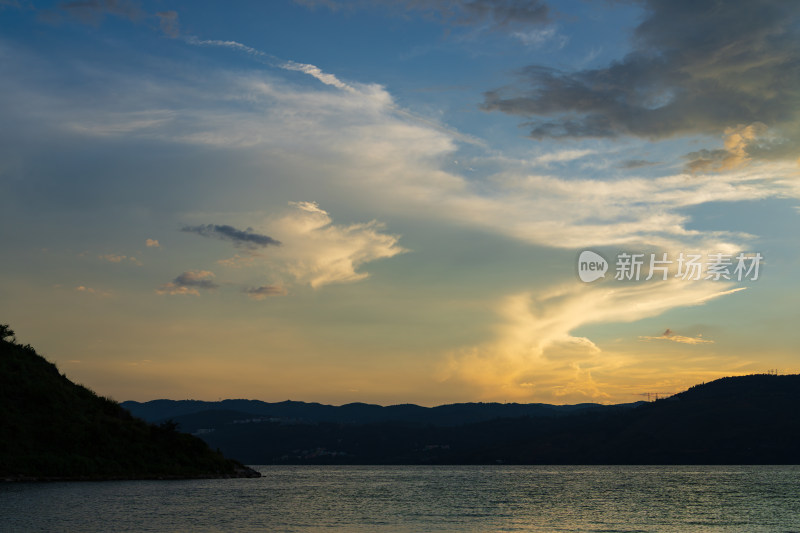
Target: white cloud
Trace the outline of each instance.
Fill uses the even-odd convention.
[[[360,86],[358,94],[290,88],[281,83],[254,79],[242,80],[261,115],[238,115],[208,122],[181,137],[184,141],[239,146],[257,146],[271,157],[287,157],[287,153],[303,157],[301,181],[307,188],[331,179],[364,202],[372,203],[376,209],[455,222],[490,230],[534,244],[566,248],[609,245],[648,245],[673,249],[689,247],[738,251],[751,236],[720,229],[716,231],[691,230],[684,208],[714,202],[730,202],[782,196],[800,197],[800,190],[794,177],[798,170],[783,163],[763,163],[716,174],[676,174],[659,177],[592,179],[530,174],[520,170],[500,170],[482,181],[447,170],[444,162],[452,160],[463,138],[397,108],[388,92],[380,86]],[[566,163],[597,153],[594,149],[576,149],[540,155],[529,163],[536,165]]]
[[[549,42],[553,42],[556,48],[563,48],[567,43],[569,39],[565,36],[558,34],[556,26],[551,26],[541,29],[536,29],[525,31],[515,31],[510,34],[524,45],[534,47],[539,47]]]
[[[266,56],[271,57],[261,51],[233,40],[200,39],[193,36],[189,36],[184,39],[189,44],[200,46],[213,46],[227,48],[247,53],[256,56]]]
[[[317,79],[323,83],[334,87],[355,93],[359,92],[352,87],[338,79],[335,75],[324,72],[316,66],[309,64],[298,63],[293,61],[288,61],[282,65],[282,68],[289,70],[303,72]]]
[[[564,248],[612,245],[646,245],[668,249],[689,248],[734,251],[742,248],[750,236],[720,228],[716,231],[692,230],[684,208],[714,202],[729,202],[777,197],[800,197],[796,165],[778,162],[743,165],[721,173],[667,175],[655,178],[582,178],[531,174],[512,164],[504,165],[495,152],[470,157],[472,162],[483,159],[501,167],[484,179],[450,170],[449,163],[468,140],[471,151],[480,150],[474,143],[430,119],[421,118],[397,106],[387,89],[378,85],[347,82],[312,65],[281,61],[275,67],[302,71],[327,85],[323,87],[290,84],[278,74],[217,72],[204,83],[161,82],[125,80],[118,90],[150,95],[146,106],[109,110],[96,105],[89,114],[80,105],[59,105],[52,117],[64,127],[90,135],[120,135],[243,150],[264,164],[265,174],[276,164],[289,179],[282,182],[284,194],[297,197],[330,184],[360,207],[435,221],[450,221],[495,232],[532,244]],[[578,146],[574,149],[539,155],[528,163],[537,166],[571,162],[597,152]],[[731,154],[755,135],[754,131],[731,132]],[[196,43],[231,47],[254,53],[239,43],[206,41]]]
[[[555,162],[568,162],[598,153],[597,151],[592,149],[579,149],[577,150],[565,150],[549,153],[539,156],[534,159],[534,162],[545,165]]]
[[[270,232],[279,236],[284,245],[272,250],[270,254],[265,254],[264,259],[270,269],[277,269],[289,274],[295,281],[318,288],[328,284],[358,281],[367,278],[369,274],[358,269],[363,265],[378,259],[391,257],[407,251],[398,244],[399,236],[382,233],[384,226],[376,221],[360,224],[334,225],[331,216],[314,202],[289,202],[293,208],[288,214],[267,223]]]

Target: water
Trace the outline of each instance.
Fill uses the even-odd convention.
[[[0,484],[0,529],[4,532],[241,532],[264,531],[301,532],[405,532],[585,531],[590,532],[633,531],[682,532],[800,531],[800,466],[713,466],[650,467],[635,466],[454,466],[432,467],[406,466],[263,466],[261,479]]]

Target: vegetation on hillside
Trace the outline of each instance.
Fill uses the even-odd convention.
[[[675,396],[622,409],[584,410],[560,416],[516,416],[450,426],[400,420],[363,423],[345,423],[275,418],[244,413],[207,411],[173,418],[183,427],[204,428],[200,437],[229,456],[253,464],[683,464],[800,464],[800,375],[752,375],[726,378],[693,387]]]
[[[256,477],[256,473],[212,450],[200,439],[177,431],[175,423],[149,424],[136,418],[114,401],[99,396],[87,388],[73,383],[52,364],[39,355],[31,346],[18,344],[9,325],[0,325],[0,479],[136,479],[141,478]]]

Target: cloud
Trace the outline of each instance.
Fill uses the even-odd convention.
[[[272,269],[285,272],[297,282],[306,283],[315,288],[330,284],[352,282],[366,279],[370,274],[358,270],[362,265],[383,258],[389,258],[408,251],[398,245],[399,236],[382,233],[384,225],[376,221],[346,225],[334,225],[331,216],[314,202],[290,202],[292,210],[284,216],[268,223],[277,232],[287,236],[287,244],[266,258],[266,263]]]
[[[161,31],[166,35],[174,38],[178,37],[180,33],[180,29],[177,12],[173,11],[166,11],[162,12],[157,12],[156,15],[158,18]]]
[[[295,0],[296,3],[314,8],[320,6],[335,10],[381,6],[405,14],[412,11],[416,11],[428,16],[439,19],[445,23],[457,25],[485,25],[495,29],[504,29],[522,26],[546,24],[550,21],[550,10],[546,3],[540,0],[377,0],[350,0],[346,2],[334,0]]]
[[[187,271],[178,276],[173,282],[180,286],[195,287],[206,289],[214,289],[219,287],[212,280],[215,276],[211,271]]]
[[[574,149],[570,150],[564,150],[552,152],[539,156],[534,159],[534,162],[539,164],[546,165],[553,163],[562,163],[580,159],[589,155],[593,155],[597,153],[597,150],[587,149]]]
[[[194,36],[186,36],[185,41],[189,44],[200,46],[214,46],[227,48],[247,53],[253,56],[271,57],[261,51],[236,41],[228,40],[200,39]]]
[[[112,254],[105,254],[97,256],[100,259],[109,262],[118,264],[125,262],[130,262],[138,266],[142,266],[142,263],[137,258],[124,255]]]
[[[271,296],[287,295],[287,291],[283,287],[272,285],[267,285],[244,289],[243,292],[250,298],[254,300],[263,300]]]
[[[703,339],[701,334],[695,337],[688,337],[675,334],[671,329],[667,328],[660,336],[640,336],[639,339],[647,341],[656,340],[665,340],[685,344],[710,344],[715,342],[712,340]]]
[[[239,269],[245,267],[254,266],[257,262],[259,258],[263,257],[262,255],[254,252],[249,252],[244,255],[236,254],[232,257],[215,261],[219,264],[231,268]]]
[[[145,243],[147,247],[158,248],[160,248],[160,244],[158,240],[154,239],[150,239],[148,238]]]
[[[495,339],[483,344],[463,349],[450,354],[443,376],[445,380],[459,380],[476,386],[486,398],[528,398],[532,396],[567,401],[605,400],[610,394],[592,375],[609,375],[635,362],[630,357],[605,352],[589,338],[573,336],[573,330],[588,324],[634,322],[678,307],[702,305],[711,300],[743,290],[712,283],[672,281],[621,286],[617,285],[588,286],[574,283],[538,292],[525,292],[511,295],[499,303],[498,312],[504,321],[496,328]],[[538,384],[533,390],[530,383]]]
[[[314,201],[289,202],[290,210],[284,214],[268,216],[262,224],[271,233],[285,237],[285,242],[267,254],[249,253],[217,261],[217,263],[230,268],[263,268],[269,278],[279,280],[278,284],[273,283],[254,288],[246,288],[243,292],[253,299],[261,299],[272,295],[285,294],[285,286],[297,283],[309,285],[315,289],[331,284],[356,282],[369,278],[369,273],[360,269],[363,265],[382,258],[389,258],[408,251],[398,244],[399,236],[383,233],[384,225],[376,221],[346,225],[335,225],[330,215]],[[278,242],[265,235],[253,233],[251,228],[244,232],[228,226],[205,225],[184,228],[185,231],[243,242],[250,251],[253,239],[258,246],[267,246]],[[159,289],[159,294],[199,294],[198,288],[210,289],[216,288],[211,271],[194,271],[185,273]]]
[[[692,172],[717,171],[723,171],[737,168],[742,166],[751,160],[750,154],[748,152],[749,147],[753,146],[766,136],[769,128],[763,123],[757,122],[746,126],[742,125],[725,129],[724,149],[710,150],[703,150],[690,153],[686,156],[690,161],[686,167]]]
[[[718,135],[724,131],[761,122],[776,132],[772,142],[753,145],[748,137],[738,148],[752,156],[791,158],[796,157],[800,131],[800,108],[796,105],[800,74],[796,66],[800,60],[799,33],[800,3],[771,0],[755,3],[748,0],[735,0],[721,4],[688,0],[640,0],[646,16],[635,30],[632,53],[604,68],[566,71],[535,65],[522,69],[520,83],[486,92],[483,108],[531,118],[530,136],[537,139],[632,136],[654,139],[697,134]]]
[[[237,247],[249,249],[255,249],[270,246],[278,246],[282,243],[266,235],[259,234],[254,232],[253,228],[248,228],[245,230],[240,230],[228,225],[205,224],[207,225],[190,226],[184,227],[181,231],[197,234],[206,237],[211,237],[231,241]]]
[[[109,297],[113,295],[112,291],[101,290],[81,285],[75,288],[76,291],[82,293],[89,294],[100,297]]]
[[[289,61],[280,66],[286,70],[303,72],[317,79],[323,83],[340,89],[354,92],[358,92],[354,88],[338,79],[335,75],[323,72],[321,69],[313,65],[309,64],[298,63],[293,61]]]
[[[177,11],[161,11],[154,14],[144,11],[136,2],[128,0],[77,0],[69,2],[60,3],[57,10],[42,10],[43,19],[58,23],[61,19],[61,13],[65,13],[72,18],[84,24],[95,26],[100,26],[108,15],[126,19],[134,23],[145,23],[152,27],[157,23],[158,27],[163,34],[172,38],[180,37],[180,28]]]
[[[551,26],[541,29],[535,29],[524,31],[515,31],[510,34],[524,45],[536,48],[548,43],[554,43],[557,49],[563,48],[567,43],[569,39],[565,36],[558,34],[556,26]]]
[[[84,23],[95,25],[99,24],[107,14],[120,17],[133,21],[138,21],[144,16],[144,12],[133,2],[125,0],[81,0],[62,3],[58,7]]]
[[[467,142],[452,130],[402,110],[385,87],[341,81],[358,92],[294,83],[260,71],[249,74],[218,70],[208,77],[191,77],[190,82],[148,80],[145,87],[140,80],[124,77],[104,93],[125,94],[124,105],[90,106],[19,82],[12,74],[0,78],[12,87],[2,105],[11,110],[31,107],[18,96],[34,94],[43,114],[36,120],[50,120],[49,124],[37,123],[37,131],[62,130],[68,125],[70,132],[124,143],[143,139],[167,143],[179,152],[181,145],[235,149],[250,163],[270,175],[292,176],[280,183],[284,196],[300,196],[309,190],[332,191],[360,199],[350,205],[367,206],[366,213],[378,212],[456,224],[493,232],[527,243],[564,248],[644,245],[673,250],[677,248],[739,250],[754,236],[725,230],[691,230],[690,207],[716,202],[731,202],[772,198],[800,198],[796,161],[759,161],[747,151],[753,162],[715,174],[692,175],[669,170],[660,177],[619,177],[610,173],[575,177],[565,166],[571,164],[589,164],[589,156],[608,157],[605,149],[576,147],[521,161]],[[467,176],[446,163],[457,158],[479,170]],[[208,236],[225,239],[213,224],[191,228]],[[734,148],[751,138],[733,129],[729,145]],[[159,121],[138,129],[128,129],[129,123],[159,117]],[[266,234],[284,241],[290,236],[265,228]],[[132,104],[141,93],[149,95],[145,104]],[[267,177],[264,182],[277,186],[277,178]]]
[[[165,295],[195,295],[199,296],[199,289],[208,290],[214,290],[220,286],[212,280],[216,277],[212,272],[203,270],[197,271],[188,271],[181,274],[172,281],[163,285],[156,290],[157,294]]]
[[[362,270],[363,265],[379,259],[389,258],[407,251],[398,244],[400,236],[383,233],[385,226],[377,221],[344,225],[334,224],[331,216],[314,201],[289,202],[290,209],[282,214],[268,215],[260,225],[273,234],[281,235],[286,240],[282,245],[271,250],[269,254],[261,254],[250,251],[244,255],[237,254],[230,258],[218,260],[218,264],[234,269],[249,268],[263,268],[270,280],[280,280],[278,284],[273,283],[255,288],[248,288],[243,291],[254,300],[276,294],[285,294],[285,286],[295,284],[309,285],[316,289],[330,284],[355,282],[366,279],[370,274]]]
[[[619,168],[629,170],[636,169],[659,164],[658,162],[649,161],[640,159],[630,159],[622,162],[619,166]]]

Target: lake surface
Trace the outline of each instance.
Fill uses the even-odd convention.
[[[0,489],[0,530],[7,532],[244,532],[259,531],[314,532],[326,531],[381,532],[419,531],[423,532],[566,531],[608,532],[617,531],[698,532],[715,531],[800,531],[800,466],[681,466],[677,467],[627,466],[389,466],[259,466],[263,479],[1,484]]]

